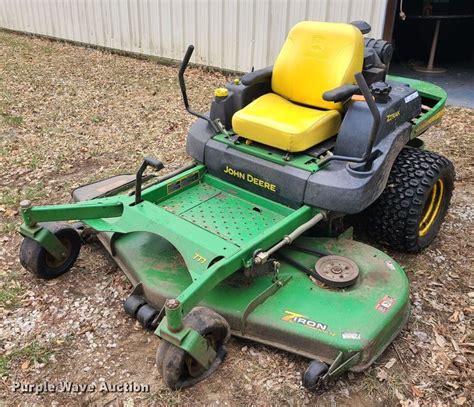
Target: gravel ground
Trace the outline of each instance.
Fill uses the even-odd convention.
[[[15,231],[20,222],[17,210],[19,200],[27,198],[37,203],[67,203],[71,189],[79,185],[117,173],[135,172],[144,154],[160,157],[171,171],[187,160],[184,150],[186,130],[193,119],[183,111],[174,67],[50,41],[0,31],[0,377],[0,405],[48,405],[87,404],[134,405],[211,403],[220,404],[298,404],[319,402],[323,405],[468,405],[472,403],[472,361],[473,355],[472,318],[474,295],[472,276],[473,189],[472,164],[474,160],[474,122],[472,109],[449,108],[442,124],[423,136],[429,148],[445,155],[455,162],[457,179],[451,210],[439,236],[430,248],[420,255],[390,254],[404,266],[411,282],[412,315],[406,328],[377,362],[367,372],[342,376],[329,391],[319,396],[308,393],[301,385],[301,374],[307,362],[302,358],[264,346],[237,339],[231,339],[229,356],[215,375],[191,389],[180,392],[168,391],[154,368],[154,354],[160,339],[143,330],[122,311],[122,303],[132,287],[97,243],[85,246],[73,270],[59,279],[47,282],[34,279],[17,262],[20,238]],[[205,111],[212,96],[212,90],[226,80],[223,74],[195,68],[189,71],[188,80],[192,106]],[[96,391],[78,389],[73,393],[30,394],[26,388],[14,390],[15,383],[65,382],[97,385]],[[132,383],[150,385],[150,392],[127,393],[99,391],[104,384]]]

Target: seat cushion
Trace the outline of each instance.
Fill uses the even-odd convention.
[[[268,93],[253,101],[241,110],[236,112],[231,120],[234,132],[248,139],[267,145],[290,152],[296,152],[305,150],[335,135],[338,131],[341,120],[340,112],[333,110],[324,111],[297,105],[274,93]]]
[[[350,24],[306,21],[297,24],[292,28],[274,64],[272,78],[272,91],[291,101],[318,108],[342,110],[342,103],[326,102],[322,97],[323,93],[343,85],[356,83],[354,75],[362,70],[364,54],[364,43],[363,36],[359,29]]]

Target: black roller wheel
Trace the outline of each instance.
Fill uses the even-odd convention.
[[[202,367],[199,363],[183,350],[162,339],[159,346],[157,354],[156,363],[164,381],[170,389],[181,389],[189,387],[206,378],[217,368],[224,358],[226,354],[225,344],[230,336],[230,328],[225,319],[215,312],[205,307],[195,307],[188,313],[184,319],[184,326],[194,329],[207,340],[209,346],[213,348],[216,352],[216,357],[207,370]]]
[[[407,147],[401,151],[392,168],[386,188],[376,202],[366,210],[365,224],[370,237],[404,252],[413,253],[419,252],[428,246],[436,236],[441,226],[449,206],[454,186],[455,171],[452,163],[446,158],[435,153]]]
[[[40,244],[33,240],[25,237],[20,248],[20,263],[24,268],[36,276],[43,279],[52,279],[58,277],[68,271],[74,264],[79,254],[81,246],[81,238],[75,229],[65,224],[53,223],[41,225],[53,233],[61,241],[65,248],[64,258],[58,260],[43,248]]]
[[[141,296],[137,295],[130,295],[124,303],[124,309],[127,314],[133,318],[136,318],[137,313],[140,308],[146,304],[146,300]]]
[[[323,362],[316,360],[311,361],[303,375],[303,383],[304,387],[311,391],[316,391],[321,387],[322,381],[323,376],[327,373],[329,368],[327,364]]]
[[[156,329],[157,325],[157,316],[159,312],[152,305],[146,304],[140,307],[136,315],[138,321],[144,328],[148,330],[152,330]]]

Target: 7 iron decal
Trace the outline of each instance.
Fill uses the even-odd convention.
[[[300,324],[306,327],[318,330],[329,334],[333,336],[336,334],[332,332],[328,332],[328,325],[320,322],[318,322],[308,318],[302,314],[297,313],[292,311],[285,310],[285,314],[281,319],[284,321]]]

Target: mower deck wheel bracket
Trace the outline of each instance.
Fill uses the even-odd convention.
[[[343,287],[347,287],[352,285],[356,282],[359,275],[359,268],[355,262],[346,257],[334,255],[322,256],[316,263],[315,268],[316,273],[321,281],[330,286],[342,288]]]

